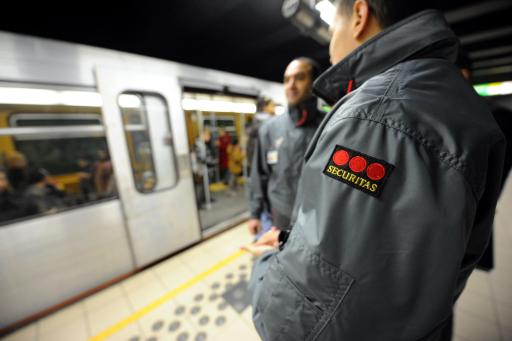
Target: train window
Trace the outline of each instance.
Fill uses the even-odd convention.
[[[125,133],[135,186],[140,193],[147,193],[166,189],[174,186],[177,181],[177,174],[171,136],[171,130],[167,104],[164,98],[160,95],[144,93],[127,92],[119,95],[118,102],[121,109]]]
[[[75,113],[71,114],[61,113],[46,113],[42,114],[22,113],[15,113],[10,116],[9,119],[10,126],[22,127],[33,126],[41,127],[46,126],[56,127],[57,126],[74,126],[97,125],[102,125],[102,120],[100,115],[91,113]]]
[[[69,104],[57,99],[52,104],[45,96],[38,104],[33,96],[23,95],[24,88],[15,88],[19,96],[13,98],[11,89],[0,88],[0,118],[0,225],[24,218],[50,214],[115,197],[116,193],[113,169],[109,156],[108,147],[102,122],[100,106],[99,102]],[[97,98],[97,93],[85,91],[73,94],[84,94],[88,98]],[[52,91],[54,96],[60,95],[58,91]],[[27,93],[34,92],[34,89],[26,89]],[[25,99],[30,102],[24,103]]]
[[[235,131],[235,120],[232,118],[226,117],[228,118],[222,117],[215,117],[214,121],[215,125],[215,127],[220,128],[222,128],[226,130],[230,130]],[[212,119],[208,118],[204,118],[204,126],[210,128],[214,126]]]

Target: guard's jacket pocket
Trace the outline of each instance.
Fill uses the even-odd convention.
[[[354,281],[352,277],[324,260],[301,243],[296,233],[294,238],[288,241],[284,251],[273,255],[268,268],[260,279],[258,294],[253,306],[253,319],[258,332],[264,341],[315,340],[340,306]],[[287,254],[287,250],[293,250],[293,254]]]

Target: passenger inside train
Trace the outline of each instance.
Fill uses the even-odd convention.
[[[22,207],[13,192],[5,171],[2,169],[0,169],[0,187],[1,199],[0,222],[2,222],[16,219],[24,216],[25,214]]]
[[[76,162],[72,162],[72,155],[68,160],[56,159],[62,151],[55,147],[45,151],[54,155],[53,160],[44,160],[28,149],[29,154],[35,158],[28,160],[23,153],[13,150],[6,153],[2,174],[2,192],[4,196],[4,205],[11,208],[2,210],[2,221],[7,222],[17,219],[40,214],[50,214],[91,201],[98,200],[114,196],[114,182],[112,169],[107,152],[101,149],[97,150],[98,157],[95,161],[87,155],[79,158]],[[39,166],[47,166],[59,172],[59,167],[74,170],[74,174],[65,175],[58,173],[53,176],[45,168],[36,168]]]
[[[115,16],[55,13],[27,18],[4,16],[0,25],[0,341],[114,341],[401,340],[512,341],[512,216],[512,186],[509,181],[512,98],[511,2],[502,0],[404,1],[359,0],[193,1],[179,2],[157,0],[144,5],[127,1]]]

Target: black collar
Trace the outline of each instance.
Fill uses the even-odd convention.
[[[446,22],[442,13],[436,10],[426,10],[409,17],[387,28],[361,45],[340,62],[332,66],[315,80],[313,87],[315,93],[331,105],[335,103],[346,94],[372,77],[381,73],[398,64],[407,60],[419,58],[442,58],[455,62],[458,49],[458,40]]]
[[[306,126],[311,124],[315,124],[322,114],[318,109],[318,100],[316,97],[312,97],[307,100],[295,106],[289,108],[289,115],[296,127]]]

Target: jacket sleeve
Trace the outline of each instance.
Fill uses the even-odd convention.
[[[250,213],[252,218],[260,219],[260,216],[264,209],[267,201],[267,197],[268,179],[270,175],[270,171],[266,161],[266,148],[264,128],[258,129],[258,137],[254,142],[253,158],[251,164],[250,182],[249,191],[249,197]]]
[[[283,250],[267,262],[267,272],[259,279],[260,291],[267,293],[254,298],[254,323],[264,339],[273,340],[286,333],[290,336],[282,340],[302,339],[307,340],[435,340],[442,326],[451,316],[453,303],[484,249],[489,236],[499,187],[500,169],[489,163],[494,146],[489,145],[485,155],[480,155],[478,162],[486,168],[488,197],[476,195],[453,156],[443,154],[399,127],[357,118],[343,118],[329,125],[306,156],[297,216],[289,239]],[[385,183],[379,198],[323,173],[333,156],[337,145],[389,163],[394,166]],[[475,240],[474,229],[478,215],[482,217],[471,258],[467,258],[467,243]],[[364,176],[364,172],[351,172],[357,176]]]

